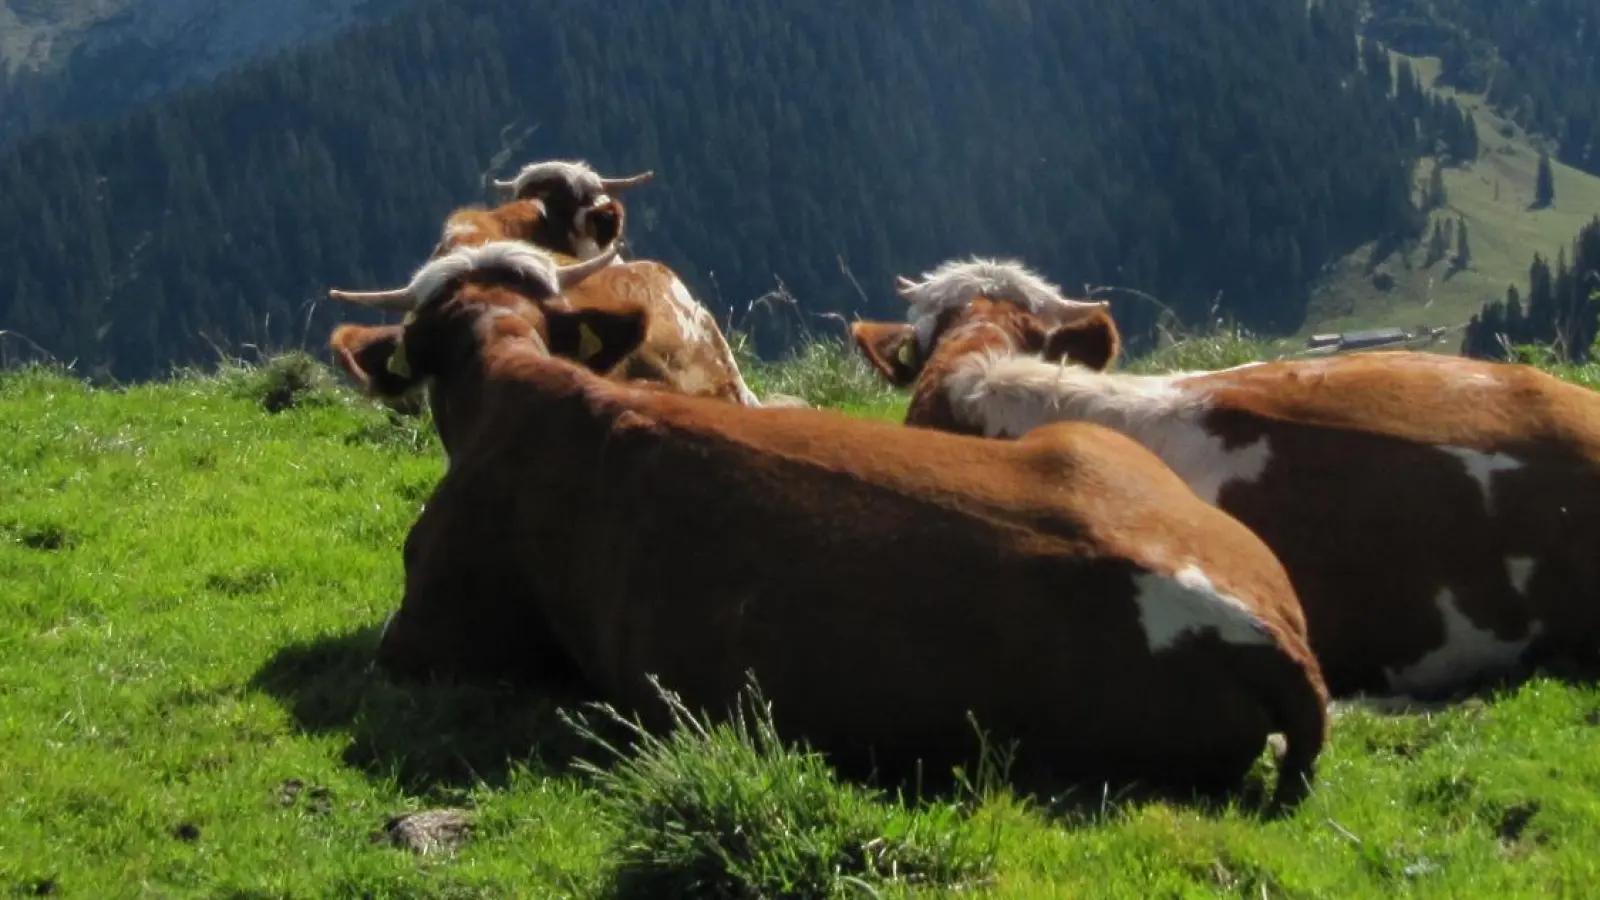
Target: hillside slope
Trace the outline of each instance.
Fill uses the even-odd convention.
[[[1291,330],[1300,323],[1310,279],[1325,262],[1375,236],[1414,228],[1406,174],[1422,143],[1411,112],[1386,99],[1387,72],[1367,77],[1356,52],[1354,0],[1329,0],[1306,9],[1273,1],[1085,4],[1059,0],[978,4],[960,15],[938,4],[815,6],[812,2],[621,4],[598,14],[577,0],[437,0],[114,122],[47,135],[0,156],[0,252],[12,290],[0,296],[0,327],[20,330],[61,357],[128,379],[213,355],[212,342],[280,345],[318,339],[334,313],[314,303],[330,284],[367,285],[402,281],[436,239],[439,220],[454,205],[484,199],[484,176],[536,157],[581,156],[610,171],[657,170],[658,182],[630,196],[635,251],[673,264],[721,318],[782,286],[814,325],[823,314],[897,315],[891,280],[969,253],[1020,256],[1062,285],[1131,285],[1156,296],[1190,322],[1206,317],[1214,301],[1252,330]],[[1157,307],[1117,296],[1117,315],[1133,336],[1153,324]],[[766,353],[787,345],[792,331],[754,328]],[[1446,133],[1465,122],[1453,111],[1436,123]]]
[[[1296,335],[1385,327],[1431,326],[1458,329],[1486,302],[1504,297],[1508,285],[1526,286],[1529,267],[1535,252],[1553,260],[1600,209],[1600,178],[1557,161],[1552,161],[1555,201],[1549,208],[1532,209],[1541,139],[1497,114],[1483,97],[1437,83],[1440,61],[1433,57],[1403,57],[1411,61],[1426,86],[1453,99],[1472,112],[1479,130],[1481,153],[1471,165],[1443,169],[1446,206],[1430,213],[1430,223],[1466,221],[1472,260],[1470,268],[1452,273],[1446,260],[1427,265],[1426,240],[1414,242],[1389,255],[1379,255],[1377,242],[1369,242],[1341,259],[1313,292],[1306,321]],[[1426,157],[1417,163],[1413,180],[1420,194],[1433,162]],[[1434,349],[1455,354],[1459,349],[1461,333],[1454,329]],[[1393,279],[1386,290],[1374,283],[1379,272]]]
[[[1362,32],[1403,53],[1440,58],[1440,82],[1461,90],[1481,93],[1496,111],[1549,140],[1549,151],[1561,161],[1594,174],[1600,174],[1600,14],[1593,0],[1368,0]]]
[[[75,0],[0,0],[0,144],[36,129],[116,112],[183,86],[206,81],[267,54],[317,41],[349,24],[395,8],[405,0]]]

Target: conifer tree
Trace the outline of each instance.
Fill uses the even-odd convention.
[[[1546,208],[1552,205],[1554,198],[1553,173],[1549,155],[1547,151],[1541,151],[1539,158],[1536,178],[1535,197],[1534,204],[1536,208]]]

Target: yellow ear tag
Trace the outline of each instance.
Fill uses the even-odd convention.
[[[403,342],[398,342],[394,351],[387,360],[386,367],[388,371],[402,378],[409,378],[411,373]]]
[[[585,361],[601,352],[603,344],[598,336],[587,323],[579,323],[579,335],[578,358]]]
[[[914,344],[911,340],[902,343],[895,357],[899,363],[908,368],[913,366],[916,358],[915,354],[916,352]]]

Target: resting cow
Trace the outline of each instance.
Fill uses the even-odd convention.
[[[581,161],[549,160],[527,165],[511,179],[494,181],[495,188],[509,195],[496,207],[471,205],[457,209],[446,218],[439,241],[429,259],[435,259],[459,246],[481,244],[501,240],[521,240],[546,248],[560,263],[592,259],[607,250],[624,234],[627,210],[619,198],[614,196],[654,180],[654,172],[648,171],[624,178],[605,178]]]
[[[966,761],[976,746],[967,711],[998,740],[1019,739],[1019,767],[1057,767],[1050,775],[1235,785],[1275,730],[1286,737],[1279,796],[1294,797],[1325,739],[1326,692],[1303,636],[1303,621],[1283,568],[1247,529],[1196,497],[1152,455],[1108,429],[1067,423],[1005,445],[807,409],[756,409],[610,381],[568,360],[585,359],[595,368],[627,354],[648,329],[646,305],[625,297],[568,308],[550,299],[575,279],[527,244],[494,244],[430,263],[398,347],[401,374],[372,381],[394,391],[425,380],[450,415],[437,418],[453,462],[405,542],[406,594],[380,639],[379,660],[392,671],[538,678],[561,672],[659,727],[664,709],[646,679],[655,674],[693,709],[726,709],[752,671],[786,734],[832,754],[848,770],[871,748],[887,771],[915,755],[935,767]]]
[[[1018,264],[952,260],[916,283],[901,279],[899,293],[911,304],[908,323],[856,323],[857,344],[883,375],[899,385],[916,384],[906,422],[971,434],[1014,438],[1051,421],[1089,421],[1116,428],[1155,452],[1200,495],[1254,529],[1284,562],[1305,610],[1313,646],[1334,695],[1394,693],[1431,700],[1525,671],[1541,659],[1567,662],[1573,654],[1593,656],[1600,633],[1600,396],[1530,367],[1411,352],[1369,352],[1321,359],[1256,363],[1219,371],[1146,376],[1106,372],[1121,347],[1116,325],[1104,305],[1068,300]]]
[[[527,165],[514,179],[494,182],[498,188],[512,191],[513,199],[497,208],[466,207],[453,212],[446,220],[441,240],[429,259],[436,259],[460,247],[506,240],[526,241],[550,251],[559,263],[592,259],[613,247],[620,247],[626,216],[624,206],[606,192],[618,192],[651,181],[654,172],[645,172],[623,179],[603,179],[585,164],[565,161],[548,161]],[[644,302],[650,309],[651,329],[644,342],[608,373],[618,378],[656,381],[688,394],[714,397],[751,406],[764,405],[747,384],[723,332],[712,315],[670,268],[654,260],[626,261],[612,255],[613,270],[586,281],[567,295],[567,301],[580,306],[600,298],[627,296]],[[409,287],[375,292],[329,291],[330,298],[376,306],[404,298]]]

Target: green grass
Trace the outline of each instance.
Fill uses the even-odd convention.
[[[400,598],[402,539],[444,466],[427,420],[399,417],[358,398],[304,359],[290,357],[261,369],[236,368],[120,390],[95,389],[41,368],[0,377],[0,895],[79,897],[573,897],[698,896],[1552,897],[1588,895],[1599,878],[1600,692],[1543,679],[1439,714],[1392,716],[1350,711],[1336,721],[1315,794],[1290,818],[1264,821],[1247,799],[1221,809],[1115,796],[1019,800],[990,776],[943,800],[890,797],[833,779],[822,759],[779,741],[761,715],[717,727],[688,720],[679,732],[607,752],[565,721],[584,708],[495,686],[410,687],[392,683],[368,665],[378,626]],[[758,380],[872,415],[894,418],[903,399],[861,379],[841,344],[822,342]],[[458,850],[420,855],[375,839],[392,815],[445,805],[470,811],[473,837]],[[1135,367],[1194,366],[1249,356],[1249,339],[1223,334],[1175,345]],[[1598,370],[1568,369],[1563,374],[1595,385]]]
[[[1396,326],[1463,326],[1485,301],[1503,298],[1510,283],[1526,296],[1528,269],[1537,251],[1553,264],[1559,250],[1569,249],[1578,232],[1600,209],[1600,179],[1552,160],[1556,200],[1550,208],[1531,210],[1538,159],[1538,139],[1493,112],[1481,97],[1434,84],[1440,66],[1437,57],[1409,57],[1425,86],[1454,99],[1472,112],[1479,126],[1480,156],[1472,165],[1444,170],[1447,208],[1430,213],[1430,220],[1465,218],[1474,262],[1470,268],[1450,275],[1446,261],[1424,267],[1426,248],[1420,245],[1374,260],[1374,244],[1365,245],[1339,262],[1314,295],[1306,326],[1295,336],[1301,341],[1313,333]],[[1459,353],[1462,333],[1454,329],[1434,350]],[[1384,291],[1373,284],[1374,267],[1393,276],[1393,286]],[[1420,191],[1433,162],[1427,158],[1419,164],[1414,176]]]

